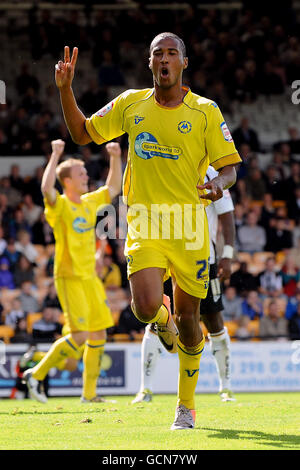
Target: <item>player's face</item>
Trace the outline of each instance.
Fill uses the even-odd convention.
[[[70,178],[73,191],[78,193],[81,194],[88,192],[88,177],[87,172],[85,167],[81,165],[74,165],[71,170],[71,178]]]
[[[153,73],[154,81],[158,86],[164,89],[170,88],[179,83],[181,84],[182,71],[187,67],[187,58],[183,56],[178,39],[172,38],[166,38],[157,41],[152,49],[149,61],[149,67]]]

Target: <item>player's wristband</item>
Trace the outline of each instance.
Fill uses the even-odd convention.
[[[233,259],[234,248],[230,245],[225,245],[223,249],[222,258]]]

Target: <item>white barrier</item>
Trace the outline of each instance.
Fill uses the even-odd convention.
[[[231,352],[232,364],[232,388],[236,392],[291,391],[300,391],[300,341],[286,342],[232,342]],[[102,372],[98,382],[99,388],[99,393],[107,395],[133,395],[138,391],[140,384],[140,369],[141,345],[137,343],[109,343],[106,348]],[[154,393],[176,393],[177,389],[178,367],[178,356],[163,352],[157,365],[153,389]],[[50,396],[68,395],[80,396],[82,383],[82,363],[79,363],[78,370],[72,373],[65,371],[51,370],[49,375],[50,381]],[[19,358],[26,349],[26,345],[7,345],[5,353],[6,360],[5,364],[0,364],[0,396],[5,397],[9,396],[16,379],[16,365]],[[218,380],[215,363],[207,343],[201,361],[199,378],[196,391],[200,393],[210,393],[218,391]],[[47,350],[49,345],[40,345],[41,349]]]

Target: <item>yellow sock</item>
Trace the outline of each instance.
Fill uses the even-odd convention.
[[[61,338],[54,343],[53,343],[51,347],[47,353],[43,358],[33,369],[32,374],[35,379],[39,380],[43,380],[47,374],[49,370],[53,367],[63,359],[67,357],[73,357],[80,360],[80,355],[77,344],[71,336],[72,335],[68,335]]]
[[[195,409],[195,393],[199,372],[200,360],[202,352],[204,348],[205,338],[203,337],[202,341],[196,346],[192,348],[185,346],[179,339],[178,342],[179,370],[178,389],[178,398],[177,405],[183,405],[187,408],[193,410]]]
[[[160,324],[166,324],[168,320],[169,313],[168,310],[164,304],[163,303],[157,312],[156,316],[149,322],[147,323],[153,323],[157,322]],[[131,308],[135,316],[140,320],[135,311],[133,303],[131,304]]]
[[[38,351],[34,352],[32,359],[33,362],[39,362],[44,358],[47,353],[44,351]]]
[[[96,396],[96,391],[98,378],[100,373],[101,363],[102,356],[104,352],[104,346],[107,340],[90,340],[90,339],[86,341],[83,356],[84,371],[83,372],[83,397],[88,400],[90,400]]]
[[[151,321],[151,323],[155,323],[156,322],[159,324],[166,324],[168,320],[169,314],[167,307],[163,304],[162,304],[156,315]]]

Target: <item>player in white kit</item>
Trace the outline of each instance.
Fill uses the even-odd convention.
[[[231,267],[235,237],[234,210],[232,199],[228,190],[224,190],[222,198],[212,203],[206,207],[206,213],[209,227],[210,245],[210,278],[207,296],[201,303],[201,319],[205,325],[209,333],[208,335],[211,351],[215,359],[219,378],[219,392],[222,402],[235,401],[231,390],[230,369],[230,339],[221,312],[223,310],[221,282],[230,278],[231,272]],[[156,332],[156,324],[148,324],[146,328],[142,343],[141,360],[141,382],[140,389],[132,403],[147,402],[152,400],[152,387],[153,379],[158,358],[162,352],[161,344]],[[216,244],[218,225],[221,221],[224,240],[224,247],[221,259],[217,263]],[[206,175],[206,182],[217,176],[218,172],[209,165]]]

